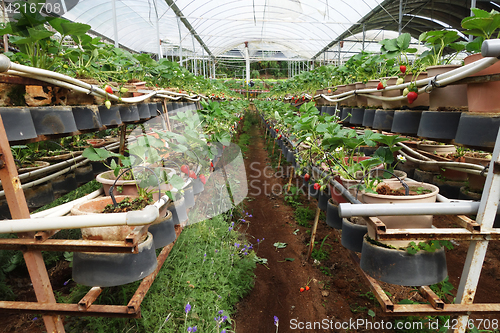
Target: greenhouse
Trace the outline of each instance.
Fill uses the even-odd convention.
[[[500,102],[500,1],[456,0],[231,0],[3,0],[0,27],[0,314],[0,332],[32,333],[191,332],[229,333],[296,332],[500,332],[500,242]]]

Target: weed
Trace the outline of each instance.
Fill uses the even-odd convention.
[[[305,227],[310,227],[310,223],[309,222],[313,220],[315,216],[315,212],[308,207],[298,207],[295,211],[294,213],[296,221],[297,221],[298,225]]]
[[[322,266],[319,268],[322,273],[327,276],[332,276],[332,274],[330,268],[323,266]]]
[[[324,244],[328,236],[329,235],[325,236],[319,248],[315,247],[312,252],[311,255],[312,258],[317,260],[321,262],[322,261],[327,260],[329,257],[329,253],[328,251],[323,249]],[[331,246],[328,244],[327,244],[327,245]]]

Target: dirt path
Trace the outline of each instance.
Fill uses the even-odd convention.
[[[258,256],[267,259],[267,265],[258,265],[255,271],[256,276],[254,290],[238,306],[238,315],[235,319],[235,328],[238,333],[272,332],[275,328],[274,323],[274,316],[278,316],[280,323],[280,332],[287,332],[286,327],[292,318],[300,318],[312,320],[319,318],[326,318],[326,310],[322,305],[322,297],[317,283],[310,283],[311,290],[301,293],[298,288],[305,287],[309,279],[318,278],[317,274],[310,265],[303,265],[304,257],[304,246],[299,236],[292,234],[296,228],[292,208],[284,204],[280,195],[287,179],[275,177],[275,172],[269,165],[268,153],[265,149],[264,139],[259,126],[255,125],[250,133],[251,139],[245,162],[249,187],[248,197],[252,198],[245,203],[246,209],[253,215],[246,231],[248,239],[253,243],[264,238],[258,249]],[[286,248],[276,250],[273,244],[277,242],[287,243]],[[285,258],[293,258],[293,261],[285,261]]]

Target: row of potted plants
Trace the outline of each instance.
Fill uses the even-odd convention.
[[[185,223],[188,219],[187,210],[195,206],[195,196],[203,192],[205,183],[209,178],[217,159],[221,154],[218,148],[229,144],[244,111],[245,104],[239,102],[218,104],[214,102],[204,104],[205,108],[198,113],[190,111],[180,112],[170,118],[171,122],[177,124],[170,131],[149,127],[147,123],[138,127],[130,133],[127,148],[124,154],[117,154],[103,148],[87,147],[82,155],[92,161],[103,161],[111,170],[99,174],[95,180],[102,183],[106,196],[94,199],[75,206],[71,211],[74,215],[116,212],[141,209],[159,199],[162,194],[167,194],[170,199],[168,204],[161,209],[159,218],[148,227],[149,236],[144,235],[139,247],[139,256],[135,255],[126,256],[120,255],[75,253],[73,261],[73,278],[78,284],[108,286],[122,284],[141,279],[154,269],[156,261],[153,250],[169,245],[175,238],[175,225]],[[135,228],[127,226],[82,228],[82,238],[87,239],[101,239],[111,241],[123,241]],[[219,129],[214,132],[212,121],[213,117],[217,118]],[[151,252],[155,261],[151,260]]]
[[[435,202],[439,189],[435,185],[419,182],[409,182],[404,187],[400,182],[404,182],[405,174],[394,174],[398,179],[390,179],[395,172],[394,167],[405,160],[398,152],[402,148],[396,144],[408,140],[397,135],[387,135],[366,130],[361,135],[354,129],[342,127],[334,116],[320,115],[313,103],[304,103],[298,111],[285,103],[271,102],[255,103],[261,113],[265,126],[281,145],[285,141],[291,142],[290,149],[295,153],[297,174],[302,176],[310,195],[318,198],[318,206],[327,212],[327,221],[332,220],[331,225],[342,230],[342,244],[355,251],[362,252],[362,267],[371,275],[378,279],[391,283],[413,285],[423,285],[439,282],[446,277],[446,266],[443,246],[450,247],[450,242],[435,242],[419,243],[411,240],[387,242],[374,242],[374,230],[370,227],[356,222],[364,222],[360,218],[355,222],[339,219],[336,207],[339,202],[346,202],[342,195],[330,183],[331,177],[337,180],[359,201],[367,203],[377,203],[388,199],[391,203],[423,201],[420,202]],[[379,216],[387,228],[430,228],[432,224],[432,216]],[[408,268],[408,261],[421,264],[421,273]],[[404,279],[400,274],[386,273],[386,267],[393,267],[405,273]],[[370,151],[372,157],[364,156],[363,151]],[[365,234],[369,235],[363,240]]]

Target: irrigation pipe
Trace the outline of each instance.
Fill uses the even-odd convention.
[[[9,58],[2,54],[0,57],[0,72],[3,72],[7,74],[14,75],[36,79],[42,81],[79,92],[105,98],[116,101],[120,101],[126,103],[138,103],[155,96],[159,94],[171,94],[172,92],[163,90],[155,91],[147,93],[147,94],[135,97],[122,98],[113,94],[109,94],[104,90],[100,88],[82,81],[78,80],[66,75],[42,69],[22,65],[11,62]],[[198,96],[178,95],[181,97],[195,98]]]
[[[431,81],[436,87],[443,86],[462,79],[480,71],[496,63],[499,59],[492,57],[488,57],[445,73],[432,77],[397,85],[389,86],[382,90],[372,89],[368,89],[354,90],[342,93],[333,98],[323,94],[319,95],[330,102],[339,102],[357,95],[364,96],[379,100],[388,101],[396,101],[405,99],[405,96],[388,97],[382,96],[371,95],[371,93],[378,92],[405,89],[413,83],[417,86],[425,86],[417,90],[419,95],[425,92],[429,93],[433,89],[434,85],[430,85]]]
[[[82,215],[58,217],[47,217],[31,219],[24,219],[6,220],[0,221],[0,233],[10,233],[31,232],[43,230],[76,229],[90,227],[115,226],[129,225],[134,226],[146,225],[155,221],[159,216],[159,208],[168,202],[168,197],[164,196],[152,205],[149,205],[142,210],[138,211],[132,211],[124,213],[100,214],[93,214],[91,219],[88,215]]]
[[[66,203],[46,210],[37,213],[31,214],[31,218],[53,217],[62,216],[70,212],[70,211],[75,205],[97,197],[103,193],[103,188],[101,188],[85,196]]]

